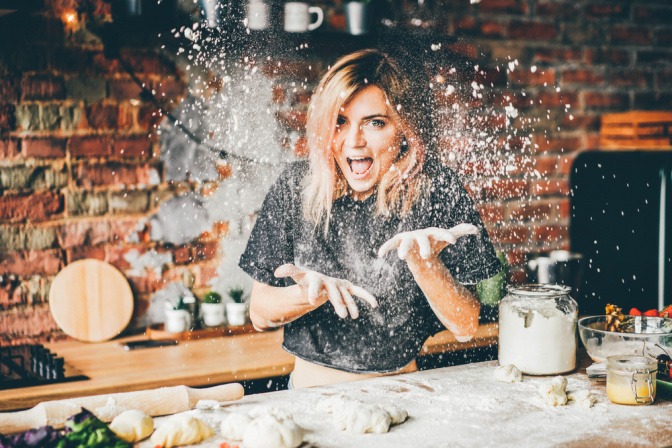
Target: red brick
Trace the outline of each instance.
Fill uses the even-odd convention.
[[[154,105],[150,104],[143,104],[138,111],[138,125],[141,129],[149,131],[156,127],[164,120],[165,116],[162,112],[157,109]]]
[[[478,26],[480,32],[480,36],[484,37],[495,38],[499,38],[504,37],[506,31],[506,27],[504,23],[498,21],[490,20],[482,20]]]
[[[93,246],[108,242],[110,239],[110,226],[108,222],[97,220],[68,220],[67,222],[58,225],[55,230],[57,239],[60,247],[67,249],[79,246]]]
[[[625,26],[618,25],[613,27],[609,33],[611,44],[624,45],[651,45],[653,39],[651,29],[643,27]]]
[[[58,273],[63,265],[63,253],[59,250],[52,249],[50,250],[29,250],[18,252],[0,253],[0,275],[15,275],[19,277],[31,276],[36,274],[47,275],[54,275]]]
[[[500,179],[491,179],[482,183],[480,190],[481,197],[486,200],[499,199],[506,199],[520,197],[527,194],[529,186],[529,180],[525,179],[519,179],[504,178]]]
[[[22,140],[22,155],[25,157],[48,158],[58,158],[65,157],[66,151],[66,140],[61,138],[27,138]]]
[[[114,156],[125,158],[131,158],[148,159],[151,155],[151,149],[152,141],[145,135],[141,136],[127,137],[121,137],[114,140],[112,147],[112,152]]]
[[[92,258],[104,261],[106,260],[106,252],[104,246],[80,246],[66,249],[66,255],[67,263],[69,264],[75,261],[88,258]]]
[[[481,0],[478,4],[478,9],[479,13],[494,14],[522,14],[522,10],[518,0]]]
[[[536,63],[541,62],[555,63],[562,62],[577,62],[583,60],[583,51],[579,48],[569,47],[560,47],[552,48],[544,47],[542,48],[536,48],[532,49],[532,62]]]
[[[498,70],[494,68],[489,68],[481,68],[476,72],[475,72],[473,80],[480,84],[498,86],[506,86],[506,72],[502,70]]]
[[[191,251],[189,246],[179,246],[172,249],[171,252],[173,259],[174,264],[186,264],[194,261],[192,257]]]
[[[561,19],[574,19],[580,15],[580,6],[574,2],[559,2],[555,0],[549,1],[537,1],[535,9],[535,14],[539,17]]]
[[[164,78],[159,82],[153,83],[153,89],[155,92],[155,97],[160,100],[169,99],[174,99],[182,97],[186,94],[186,86],[184,82],[177,80],[169,78]]]
[[[38,75],[25,75],[21,81],[21,100],[41,100],[64,99],[65,95],[65,86],[63,78],[50,75]]]
[[[521,244],[527,242],[530,236],[530,228],[523,226],[506,226],[508,227],[494,229],[489,233],[494,244]]]
[[[313,81],[317,80],[320,75],[321,69],[320,65],[314,61],[301,61],[289,59],[275,59],[270,61],[266,61],[262,64],[261,69],[262,73],[269,78],[286,77],[302,81]]]
[[[209,287],[212,281],[218,277],[218,263],[203,263],[198,265],[198,269],[199,273],[196,280],[195,286],[204,288]]]
[[[70,147],[70,154],[74,157],[101,157],[110,155],[110,139],[106,136],[73,136],[70,140],[69,149]]]
[[[537,201],[533,202],[517,202],[507,203],[505,218],[508,220],[524,222],[529,221],[548,221],[553,219],[555,215],[551,204],[547,202]]]
[[[563,84],[584,84],[595,85],[604,83],[605,79],[604,73],[589,69],[578,68],[576,69],[568,69],[561,72],[561,80]]]
[[[509,39],[514,39],[535,40],[539,41],[552,40],[557,37],[558,33],[555,24],[550,22],[538,22],[514,20],[509,23],[508,35]]]
[[[552,136],[536,135],[533,141],[533,151],[537,153],[556,153],[573,152],[581,148],[581,136],[560,136],[554,135]]]
[[[87,106],[86,109],[86,116],[89,124],[92,129],[115,129],[117,126],[119,111],[118,106],[115,104],[97,102]]]
[[[272,99],[273,103],[277,104],[281,104],[285,101],[287,94],[286,96],[286,91],[284,87],[283,86],[279,84],[275,84],[273,87],[272,92]]]
[[[508,283],[514,285],[528,283],[529,281],[527,278],[525,269],[521,267],[510,267],[508,271]]]
[[[482,203],[476,205],[476,209],[477,209],[483,222],[487,225],[494,225],[498,224],[503,220],[504,212],[504,206],[500,203]]]
[[[31,307],[24,307],[1,311],[0,314],[0,328],[3,329],[2,334],[3,338],[7,338],[7,341],[12,341],[25,337],[34,337],[38,336],[47,337],[52,332],[59,331],[57,324],[54,320],[50,310],[48,304],[41,304]]]
[[[109,82],[109,97],[118,100],[139,99],[142,88],[136,84],[133,80],[127,79],[117,79]]]
[[[176,69],[175,64],[166,58],[161,57],[159,54],[151,52],[139,52],[136,50],[123,49],[121,53],[126,63],[130,66],[131,70],[137,73],[157,74],[168,73],[174,73]]]
[[[570,191],[568,179],[543,179],[539,180],[533,181],[531,185],[531,194],[538,196],[568,195]]]
[[[102,52],[90,53],[90,65],[96,72],[101,73],[118,73],[122,71],[122,69],[118,59],[112,58],[106,58]]]
[[[569,111],[571,112],[564,115],[562,121],[562,127],[564,130],[579,129],[590,131],[599,131],[600,127],[600,115],[595,113],[589,113],[575,112]]]
[[[534,104],[544,108],[544,109],[564,106],[568,104],[575,107],[578,103],[578,97],[576,93],[572,92],[558,92],[554,90],[552,91],[542,91],[538,93],[534,99]]]
[[[133,245],[123,244],[105,245],[106,261],[122,271],[128,270],[132,267],[126,258],[130,252],[135,252],[139,255],[145,254],[150,248],[135,244]]]
[[[62,194],[47,191],[46,192],[13,194],[6,194],[0,197],[0,221],[9,222],[38,222],[50,219],[63,212],[64,200]]]
[[[558,170],[559,166],[559,156],[536,156],[534,162],[534,169],[542,176],[547,176],[554,173]]]
[[[130,164],[108,163],[103,165],[97,164],[80,164],[75,167],[75,180],[78,186],[89,188],[94,186],[115,185],[113,186],[126,185],[135,185],[139,184],[148,185],[150,180],[151,171],[154,167],[149,164]]]
[[[585,62],[589,64],[601,64],[624,65],[630,65],[630,54],[627,50],[608,48],[587,48],[585,52]]]
[[[129,282],[134,293],[140,293],[138,294],[148,293],[152,293],[160,289],[163,283],[160,278],[157,278],[153,270],[146,270],[143,276],[128,276],[127,279]]]
[[[141,225],[142,219],[140,218],[125,218],[119,217],[109,222],[109,241],[113,242],[118,241],[124,242],[129,240],[130,236],[134,234]]]
[[[548,243],[560,241],[564,241],[569,239],[568,227],[564,225],[545,225],[543,226],[536,227],[533,229],[532,236],[533,240],[538,241],[542,241]]]
[[[508,76],[511,83],[521,85],[543,85],[554,86],[556,82],[556,73],[554,68],[537,68],[534,73],[528,69],[517,68],[513,72],[509,72]]]
[[[309,150],[307,144],[307,138],[302,135],[296,140],[294,147],[294,154],[296,157],[303,158],[309,156]]]
[[[560,201],[557,205],[557,208],[560,219],[564,220],[568,220],[570,217],[570,200],[567,198],[561,200]]]
[[[0,104],[0,136],[11,131],[15,129],[16,125],[15,112],[15,106],[12,104]]]
[[[657,6],[643,5],[635,5],[633,10],[634,20],[638,23],[654,24],[669,25],[672,21],[672,8],[669,6]]]
[[[192,256],[194,260],[200,261],[211,260],[216,259],[218,255],[219,245],[219,241],[212,241],[208,242],[205,242],[194,244],[192,248]]]
[[[475,60],[478,56],[479,52],[479,47],[475,45],[462,42],[451,44],[446,46],[446,50],[459,56],[463,56],[469,59]]]
[[[0,139],[0,159],[12,159],[18,157],[20,153],[19,150],[19,141],[16,139],[9,138],[7,139]]]
[[[586,5],[585,10],[585,14],[587,18],[600,19],[622,19],[626,18],[628,11],[626,7],[623,4],[607,2],[603,3]]]
[[[582,105],[586,108],[597,108],[620,109],[625,109],[629,107],[630,99],[628,93],[613,93],[595,92],[583,91],[581,93]]]
[[[599,148],[600,135],[596,132],[588,133],[584,134],[584,143],[581,149],[591,150]]]
[[[452,30],[448,30],[449,33],[454,30],[455,33],[459,35],[472,34],[476,32],[479,26],[479,21],[478,23],[474,16],[466,15],[454,17],[452,25]]]
[[[653,86],[653,74],[647,71],[632,69],[627,70],[619,70],[611,73],[611,85],[617,87],[642,87]]]

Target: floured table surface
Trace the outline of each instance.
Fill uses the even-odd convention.
[[[597,397],[597,403],[590,409],[573,402],[555,408],[544,404],[537,392],[538,386],[551,378],[524,376],[521,383],[504,383],[493,380],[493,372],[498,363],[493,361],[438,369],[309,389],[275,392],[248,396],[217,411],[188,411],[213,427],[218,435],[196,446],[218,448],[225,439],[219,437],[219,423],[228,411],[246,412],[256,407],[279,407],[292,414],[296,422],[306,430],[303,447],[421,447],[546,446],[581,447],[672,446],[672,400],[659,398],[654,405],[644,406],[614,405],[607,399],[604,384],[588,379],[584,369],[565,376],[568,380],[567,392],[589,388]],[[393,403],[407,411],[410,416],[406,422],[391,428],[389,433],[357,435],[338,431],[332,425],[332,416],[316,410],[318,401],[340,392],[359,400],[374,404]],[[140,447],[153,447],[152,441],[144,441]],[[154,420],[157,428],[166,417]]]

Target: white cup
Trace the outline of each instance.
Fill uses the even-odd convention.
[[[320,7],[314,6],[308,6],[308,4],[300,2],[287,2],[284,7],[284,30],[288,32],[302,32],[314,30],[322,24],[324,17],[324,12]],[[316,20],[313,22],[310,21],[310,14],[316,14]]]
[[[262,0],[249,0],[247,11],[247,27],[252,30],[263,30],[269,27],[269,6]]]
[[[170,333],[178,333],[188,331],[191,327],[191,313],[187,310],[166,310],[166,319],[164,325],[164,330]]]

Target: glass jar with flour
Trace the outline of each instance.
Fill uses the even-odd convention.
[[[523,373],[531,375],[552,375],[573,371],[576,367],[576,357],[577,339],[576,332],[578,313],[577,303],[569,296],[571,288],[563,285],[538,284],[507,286],[507,296],[502,299],[499,305],[499,365],[513,364]]]

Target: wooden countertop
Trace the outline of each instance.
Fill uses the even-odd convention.
[[[121,348],[120,342],[145,339],[144,335],[129,337],[101,343],[87,343],[71,341],[53,343],[44,345],[65,359],[67,363],[91,378],[84,381],[78,381],[0,391],[0,411],[24,409],[43,401],[82,396],[150,389],[174,385],[206,386],[238,381],[266,378],[289,374],[293,368],[294,358],[282,349],[282,330],[188,341],[182,341],[176,346],[126,351]],[[450,332],[444,331],[429,339],[421,350],[420,356],[487,346],[497,342],[497,324],[489,323],[480,326],[475,337],[471,341],[464,343],[457,342]]]

